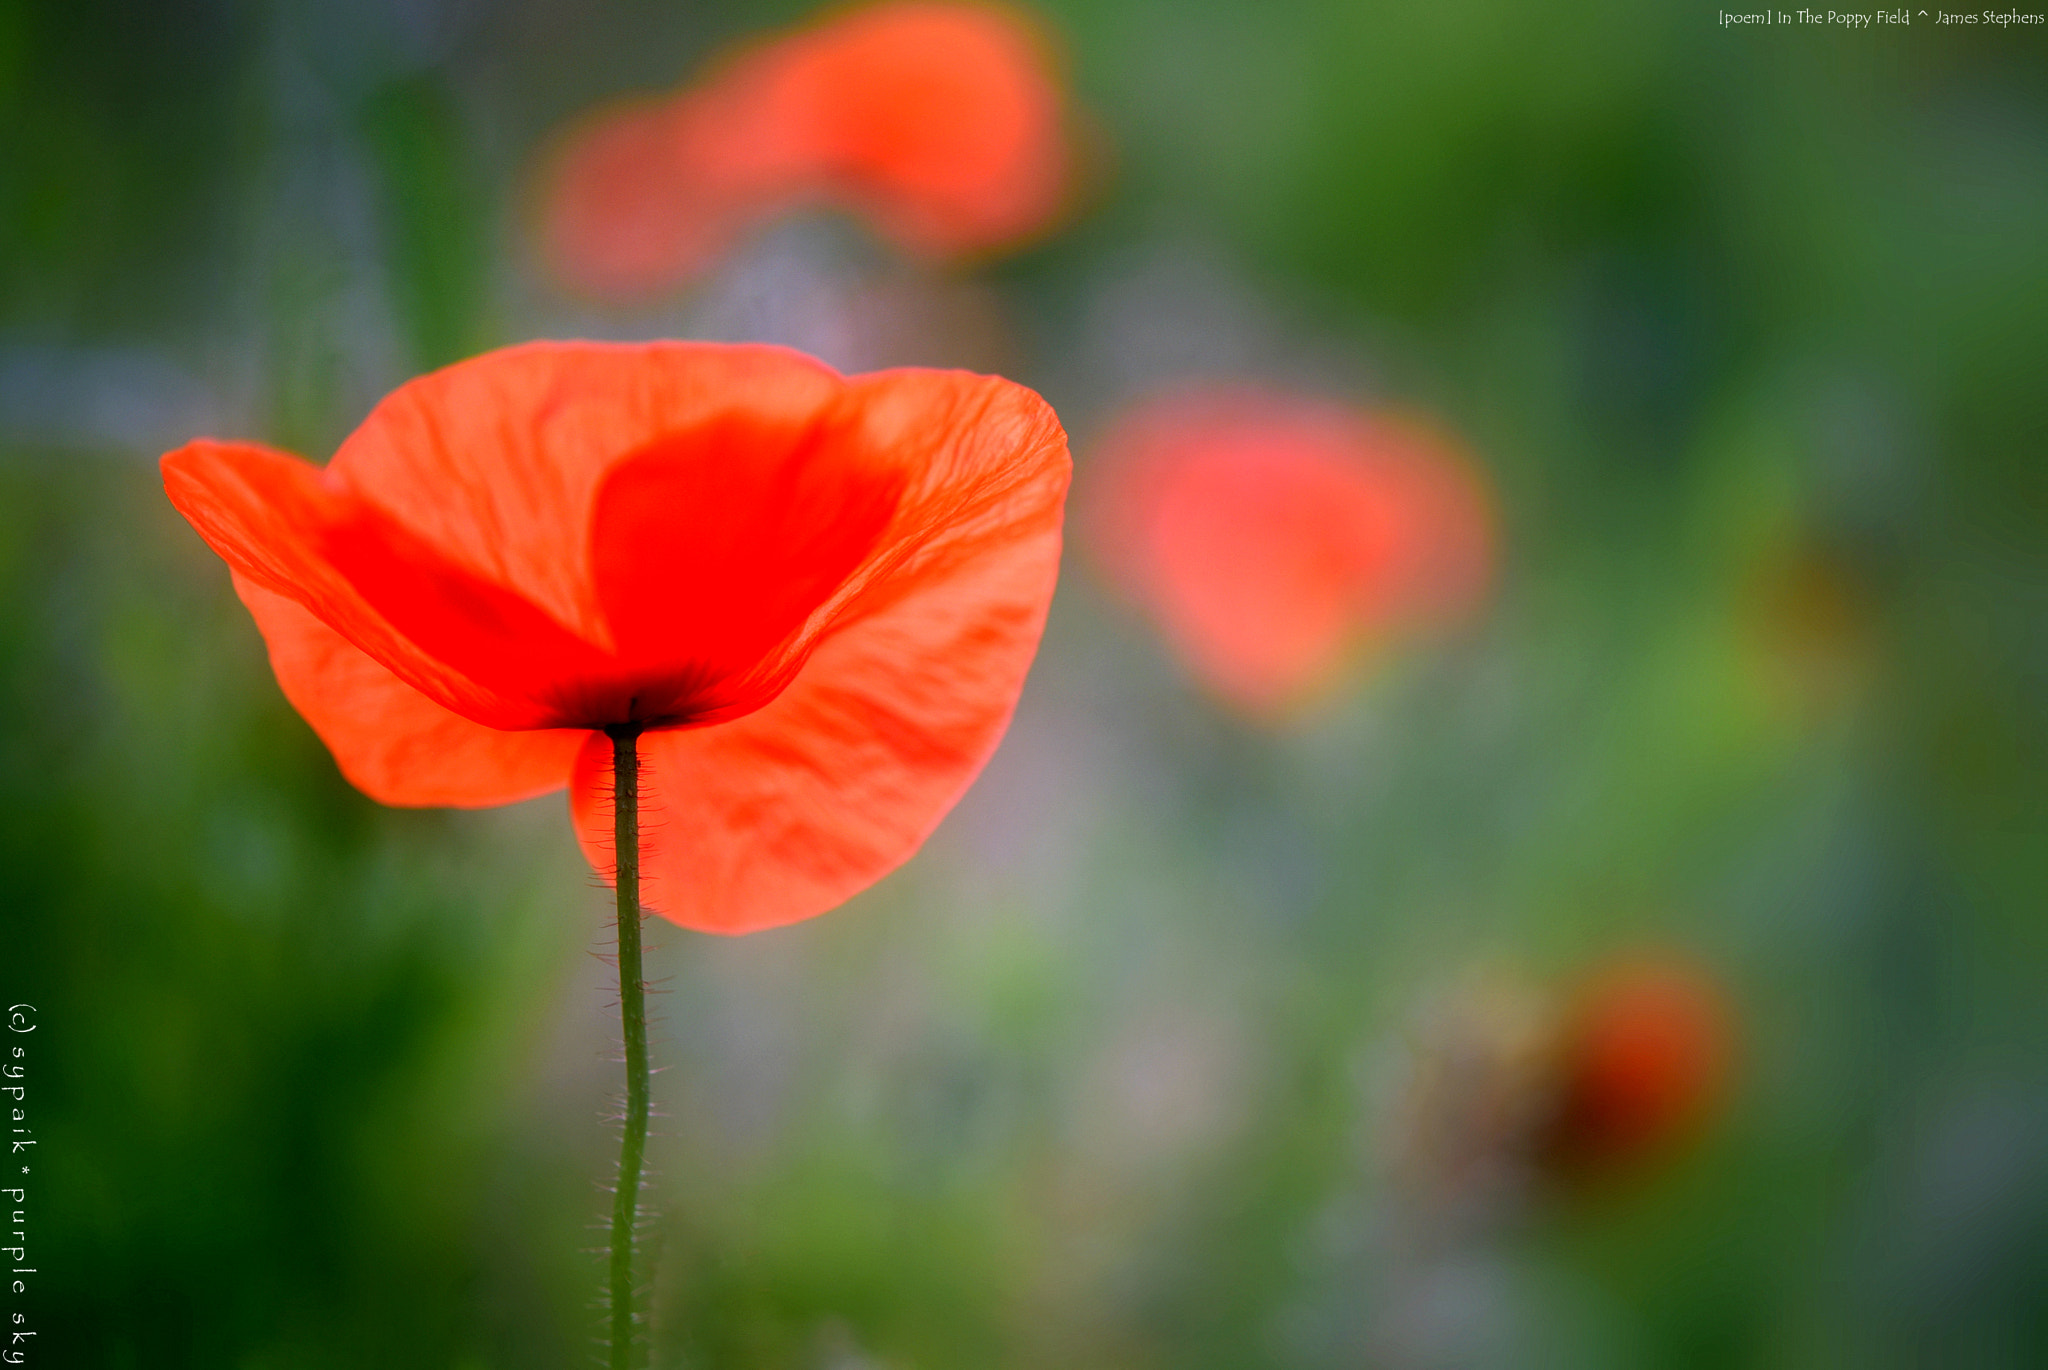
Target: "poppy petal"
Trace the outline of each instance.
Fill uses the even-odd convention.
[[[488,807],[528,799],[563,787],[585,733],[572,729],[503,731],[483,726],[443,708],[371,658],[296,601],[264,588],[238,573],[234,587],[264,636],[272,666],[284,694],[331,750],[345,778],[373,799],[394,806]]]
[[[803,425],[833,400],[845,383],[833,370],[795,351],[778,347],[666,342],[645,344],[538,342],[490,353],[410,381],[382,401],[340,449],[328,469],[341,481],[470,573],[522,596],[583,640],[604,647],[614,645],[590,572],[589,534],[594,504],[604,477],[620,459],[670,435],[686,433],[738,412],[765,424]],[[715,510],[678,510],[677,537],[691,536],[688,520],[712,523]]]
[[[847,425],[839,440],[885,456],[903,480],[893,517],[870,555],[827,611],[827,623],[842,625],[887,607],[896,597],[928,584],[941,583],[981,557],[1043,534],[1057,538],[1070,471],[1065,434],[1051,408],[1032,391],[996,377],[906,368],[851,378],[843,405]]]
[[[917,596],[821,645],[792,686],[764,709],[719,726],[653,732],[643,736],[642,902],[686,927],[736,934],[798,921],[837,905],[907,860],[979,772],[1006,726],[1040,634],[1057,552],[1056,538],[991,565],[976,577]],[[572,786],[573,813],[584,849],[598,870],[612,871],[611,743],[592,733],[577,759]]]
[[[466,718],[505,728],[547,726],[548,710],[532,700],[482,682],[405,634],[360,590],[337,559],[368,575],[387,608],[409,602],[396,561],[436,561],[400,531],[376,526],[384,522],[309,463],[285,453],[253,444],[199,440],[163,457],[161,467],[170,499],[237,574],[268,590],[299,601],[325,623],[420,692]],[[518,603],[516,596],[464,581],[459,568],[443,567],[450,579],[438,588],[458,596],[467,589],[508,610]],[[432,609],[434,597],[423,583],[410,603]],[[524,630],[542,616],[523,605],[527,612],[510,628]],[[462,629],[462,616],[451,612],[432,616]],[[390,540],[395,535],[419,556],[408,559]]]
[[[870,554],[894,513],[902,480],[877,454],[836,438],[833,424],[763,423],[751,415],[737,414],[651,445],[620,462],[602,485],[592,520],[592,557],[597,589],[625,666],[637,681],[676,681],[670,700],[640,695],[626,716],[654,719],[673,712],[697,721],[759,706],[769,695],[747,698],[743,681],[758,663],[800,628]]]
[[[894,512],[862,563],[792,639],[755,669],[755,690],[764,701],[787,684],[819,641],[888,608],[903,596],[952,576],[1021,539],[1058,532],[1070,470],[1064,433],[1050,407],[1033,392],[997,377],[907,368],[852,378],[820,444],[834,461],[868,471],[878,468],[895,481]]]
[[[642,901],[680,924],[737,934],[807,918],[841,902],[908,859],[980,770],[1005,729],[1043,628],[1059,560],[1061,510],[1069,472],[1064,436],[1043,400],[1008,382],[956,373],[900,371],[854,380],[862,442],[872,451],[895,453],[905,484],[887,532],[828,607],[813,616],[814,644],[789,686],[764,708],[716,726],[650,732],[643,736]],[[612,870],[610,743],[600,736],[584,744],[571,785],[572,812],[585,850],[599,870]]]

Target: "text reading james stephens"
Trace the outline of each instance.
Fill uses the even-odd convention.
[[[1903,9],[1859,12],[1813,11],[1804,8],[1791,11],[1772,10],[1735,13],[1717,10],[1719,26],[1831,26],[1854,30],[1876,27],[1911,27],[1916,16],[1924,23],[2001,27],[2041,25],[2048,17],[2038,12],[2004,11],[1956,12]]]

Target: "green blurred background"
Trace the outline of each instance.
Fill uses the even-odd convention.
[[[970,270],[920,268],[828,214],[770,227],[696,290],[613,314],[553,294],[529,242],[530,161],[554,126],[607,95],[673,87],[721,44],[805,16],[804,5],[580,0],[3,0],[0,29],[0,994],[34,1008],[25,1104],[37,1143],[26,1220],[34,1365],[100,1367],[565,1367],[591,1361],[616,1078],[605,906],[553,798],[495,813],[384,811],[353,791],[279,693],[222,567],[162,499],[155,457],[202,431],[326,456],[382,393],[424,368],[528,336],[704,336],[792,342],[847,368],[914,362],[998,369],[1045,392],[1073,433],[1082,500],[1094,436],[1121,403],[1179,375],[1228,375],[1431,410],[1463,435],[1499,485],[1504,567],[1485,621],[1452,642],[1390,653],[1309,719],[1264,731],[1221,712],[1074,548],[1012,736],[976,789],[910,866],[827,918],[734,942],[654,927],[659,1012],[651,1244],[655,1365],[739,1369],[2040,1366],[2048,1344],[2048,43],[2041,28],[1723,29],[1708,8],[1642,2],[1066,0],[1041,11],[1063,38],[1090,166],[1083,211],[1038,247]],[[1697,1141],[1620,1187],[1537,1192],[1454,1219],[1417,1204],[1385,1157],[1404,1063],[1429,1054],[1431,1014],[1489,975],[1561,993],[1603,958],[1640,946],[1681,946],[1725,982],[1741,1043],[1730,1093]]]

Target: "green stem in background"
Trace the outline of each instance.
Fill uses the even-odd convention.
[[[610,1370],[632,1370],[634,1318],[633,1256],[638,1197],[649,1117],[650,1077],[642,965],[639,884],[637,725],[619,725],[606,729],[614,750],[617,954],[627,1088],[623,1135],[610,1238]]]

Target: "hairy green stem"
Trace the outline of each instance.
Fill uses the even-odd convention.
[[[607,729],[614,746],[614,774],[618,968],[627,1087],[623,1134],[610,1237],[610,1370],[632,1370],[634,1359],[634,1300],[633,1261],[638,1199],[650,1108],[650,1076],[642,965],[639,887],[637,726],[623,725]]]

